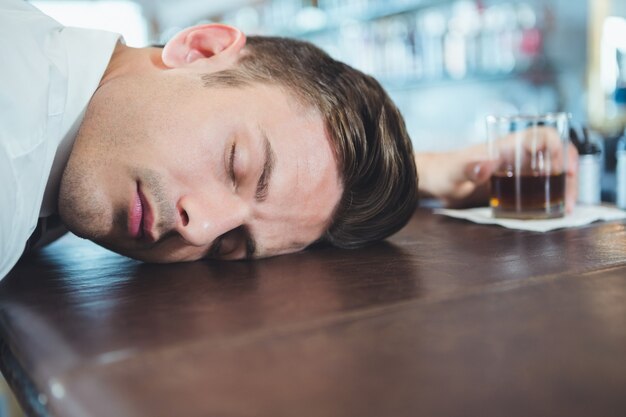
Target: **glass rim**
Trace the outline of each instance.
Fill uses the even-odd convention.
[[[565,112],[547,112],[549,113],[537,114],[527,114],[505,115],[490,115],[486,116],[486,121],[489,123],[499,123],[522,122],[556,121],[561,119],[565,119],[567,120],[571,119],[571,113]]]

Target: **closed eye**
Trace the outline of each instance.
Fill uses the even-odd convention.
[[[230,153],[229,160],[228,170],[229,176],[233,184],[236,182],[234,166],[236,151],[236,143],[233,143],[231,147]]]

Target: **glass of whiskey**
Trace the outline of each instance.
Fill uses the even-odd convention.
[[[487,116],[487,140],[489,156],[496,166],[490,180],[490,204],[494,217],[501,218],[528,219],[543,219],[563,217],[565,213],[566,169],[569,138],[569,115],[565,113],[550,113],[541,115]]]

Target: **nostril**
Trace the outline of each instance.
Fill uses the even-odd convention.
[[[187,226],[187,225],[189,222],[189,217],[186,211],[185,210],[181,210],[180,213],[180,215],[182,223],[183,226]]]

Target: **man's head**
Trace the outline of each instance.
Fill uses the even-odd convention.
[[[59,201],[60,214],[71,231],[126,255],[149,261],[180,261],[211,257],[235,259],[252,255],[260,257],[298,251],[317,241],[326,241],[341,247],[357,247],[395,232],[408,220],[416,204],[417,181],[410,142],[401,115],[375,80],[333,59],[309,44],[286,39],[253,37],[247,40],[237,29],[222,25],[206,25],[187,29],[176,36],[162,49],[131,50],[120,46],[88,108],[62,180]]]

